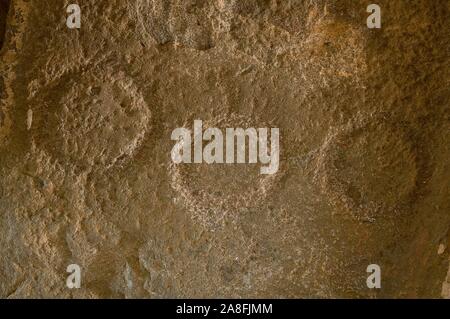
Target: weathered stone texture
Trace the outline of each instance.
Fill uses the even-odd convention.
[[[35,1],[13,0],[6,15],[7,1],[0,1],[0,46],[4,39],[0,62],[0,297],[125,298],[196,297],[449,297],[450,165],[450,3],[446,0],[378,0],[382,10],[382,29],[369,30],[366,25],[368,1],[300,0],[81,0],[82,25],[80,30],[66,28],[66,0]],[[253,165],[174,165],[171,161],[171,131],[178,127],[192,127],[193,119],[203,119],[205,127],[279,127],[281,134],[281,162],[278,174],[264,177]],[[82,267],[82,288],[73,290],[66,288],[66,266],[74,262]],[[382,290],[368,290],[366,267],[374,262],[382,267]]]

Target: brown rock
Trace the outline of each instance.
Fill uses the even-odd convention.
[[[0,1],[0,70],[0,296],[5,298],[56,297],[68,298],[255,297],[362,297],[401,298],[448,297],[449,255],[438,246],[448,247],[450,196],[449,100],[450,96],[450,8],[447,0],[377,1],[382,9],[382,29],[367,29],[366,1],[312,1],[260,0],[239,1],[163,0],[154,1],[84,0],[81,29],[68,29],[63,1],[12,1],[6,18],[7,1]],[[206,127],[280,127],[280,167],[276,175],[260,175],[253,164],[174,164],[171,159],[173,129],[192,126],[194,119],[202,119]],[[367,289],[367,265],[379,264],[382,271],[382,289]],[[80,290],[66,287],[67,265],[78,264],[83,272]]]

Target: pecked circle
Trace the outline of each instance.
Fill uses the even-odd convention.
[[[372,219],[381,215],[392,214],[401,211],[415,200],[417,193],[417,189],[421,175],[417,160],[417,153],[402,129],[391,123],[376,121],[362,126],[341,132],[328,139],[321,151],[318,168],[322,189],[329,197],[332,203],[355,214],[357,218],[366,219]]]
[[[44,148],[53,156],[61,162],[71,162],[82,168],[93,167],[109,168],[129,158],[140,145],[148,128],[151,113],[142,96],[131,80],[121,72],[110,73],[94,69],[86,71],[68,74],[62,77],[50,87],[44,88],[38,98],[37,107],[41,109],[34,112],[37,118],[33,126],[33,136],[38,145]]]
[[[205,164],[172,164],[170,171],[172,188],[178,193],[180,198],[195,220],[212,229],[220,225],[227,219],[232,218],[244,210],[259,208],[267,201],[268,197],[283,174],[281,167],[279,171],[272,175],[260,175],[260,164]],[[256,128],[262,125],[251,125],[252,121],[242,116],[234,114],[232,116],[222,117],[217,117],[210,121],[203,122],[203,129],[216,127],[222,130],[226,128]]]

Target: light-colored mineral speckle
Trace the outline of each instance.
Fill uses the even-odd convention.
[[[446,246],[444,244],[440,244],[438,247],[438,252],[437,250],[438,255],[442,255],[445,251],[446,250]]]

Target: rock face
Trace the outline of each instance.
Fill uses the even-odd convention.
[[[3,45],[5,34],[5,30],[7,15],[9,8],[9,0],[1,0],[0,3],[0,49]]]
[[[382,29],[367,29],[367,1],[235,0],[85,0],[81,6],[81,29],[68,29],[65,1],[0,1],[0,298],[56,297],[67,298],[258,297],[350,297],[397,298],[450,297],[449,241],[450,217],[450,6],[448,0],[376,1],[382,10]],[[254,164],[173,164],[171,132],[177,128],[191,128],[195,119],[203,120],[205,128],[280,128],[280,167],[275,175],[261,175]],[[76,264],[81,267],[81,288],[71,290],[66,285],[67,265]],[[369,289],[366,283],[370,263],[382,267],[382,289]]]

